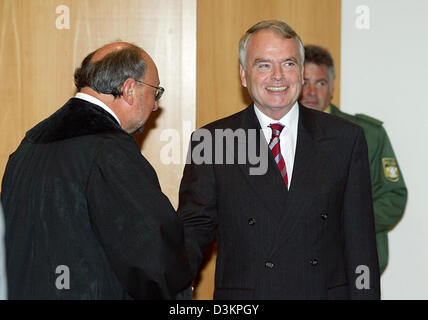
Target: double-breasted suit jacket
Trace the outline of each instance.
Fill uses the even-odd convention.
[[[184,222],[187,245],[194,271],[199,267],[204,251],[216,236],[218,244],[214,299],[376,299],[380,297],[378,267],[366,141],[361,128],[347,121],[299,105],[298,136],[292,178],[289,190],[285,185],[271,152],[267,153],[267,171],[263,174],[251,174],[250,169],[255,167],[247,152],[247,162],[238,161],[242,141],[234,140],[233,149],[223,148],[222,152],[234,152],[234,163],[220,163],[215,160],[219,150],[214,141],[211,148],[213,161],[193,161],[203,139],[195,139],[201,129],[193,134],[189,155],[193,156],[185,167],[180,189],[180,200],[178,213]],[[252,104],[245,110],[207,125],[203,129],[216,137],[216,130],[225,129],[242,129],[246,132],[256,129],[258,155],[268,148],[259,124]]]

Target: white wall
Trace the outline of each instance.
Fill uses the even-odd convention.
[[[408,202],[403,219],[389,234],[390,254],[389,264],[381,279],[382,285],[382,299],[428,299],[428,216],[427,211],[428,195],[427,191],[428,177],[428,16],[428,0],[342,0],[341,107],[347,113],[365,113],[383,121],[392,143],[409,192]],[[366,21],[369,12],[369,25]],[[357,10],[360,5],[366,6]]]

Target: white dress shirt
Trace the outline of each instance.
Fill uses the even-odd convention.
[[[97,105],[99,106],[111,114],[118,122],[121,125],[120,121],[116,115],[113,111],[113,110],[108,107],[108,106],[98,99],[90,95],[84,93],[78,92],[77,94],[76,92],[75,98],[78,98]]]
[[[272,119],[260,111],[258,107],[254,103],[254,109],[266,139],[268,145],[270,141],[272,136],[272,129],[268,126],[273,123],[281,123],[284,127],[280,135],[280,145],[281,153],[285,161],[286,168],[288,177],[288,189],[290,188],[294,163],[297,141],[297,137],[299,113],[299,107],[297,101],[289,112],[282,118],[278,120]]]

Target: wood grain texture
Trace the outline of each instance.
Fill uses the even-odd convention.
[[[142,147],[142,152],[156,169],[163,190],[176,208],[178,201],[178,189],[184,164],[182,152],[187,150],[188,137],[182,137],[183,129],[193,130],[195,126],[196,82],[196,0],[61,0],[0,0],[0,75],[3,80],[0,89],[2,98],[0,124],[0,172],[3,173],[9,154],[15,150],[27,130],[62,106],[75,92],[73,81],[73,72],[87,54],[105,44],[119,39],[134,43],[142,47],[150,54],[157,65],[161,84],[166,90],[160,102],[160,110],[153,114],[148,122],[144,133],[135,137]],[[176,144],[180,153],[180,161],[176,164],[167,164],[161,157],[162,148],[172,143]],[[55,12],[58,5],[66,5],[70,11],[70,29],[57,29],[56,19],[62,14]],[[172,134],[165,134],[165,129],[169,129]],[[161,141],[162,132],[165,140]]]
[[[239,76],[238,44],[241,36],[253,25],[259,21],[264,20],[276,19],[286,21],[300,36],[304,44],[315,44],[327,48],[331,53],[335,62],[336,73],[334,103],[339,106],[340,86],[340,50],[341,0],[202,0],[198,0],[197,15],[197,114],[196,126],[200,127],[217,119],[230,115],[243,109],[251,102],[246,89],[242,87]],[[212,299],[213,295],[216,252],[214,247],[207,253],[205,263],[195,284],[194,299]]]

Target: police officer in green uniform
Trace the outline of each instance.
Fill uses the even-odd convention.
[[[305,106],[329,113],[360,125],[364,131],[367,142],[370,167],[373,204],[375,218],[376,236],[380,271],[383,272],[388,262],[388,243],[387,232],[399,221],[403,214],[407,199],[407,190],[390,141],[381,121],[362,114],[351,115],[341,111],[330,102],[333,96],[335,74],[333,60],[328,51],[323,48],[312,45],[306,45],[305,50],[304,83],[301,94],[300,101]]]

